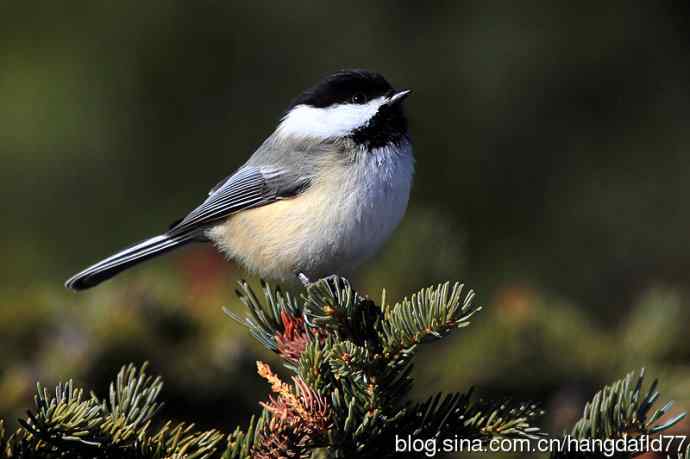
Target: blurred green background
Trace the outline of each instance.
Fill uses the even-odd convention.
[[[167,416],[227,430],[246,421],[268,389],[254,372],[255,359],[273,360],[222,312],[221,305],[242,311],[232,292],[235,281],[247,275],[206,247],[191,247],[129,272],[97,289],[76,295],[63,289],[62,282],[75,271],[121,247],[158,232],[199,202],[211,186],[242,163],[274,126],[291,99],[322,76],[342,68],[361,67],[382,72],[394,85],[415,90],[407,105],[417,157],[417,170],[410,209],[390,244],[354,281],[358,289],[377,298],[383,286],[394,299],[435,282],[460,279],[476,290],[485,309],[471,327],[423,352],[416,370],[419,397],[438,390],[463,390],[475,383],[482,394],[541,401],[547,411],[542,424],[556,433],[570,426],[596,388],[642,366],[661,378],[663,394],[690,410],[690,205],[690,6],[684,2],[553,2],[467,1],[406,2],[129,1],[1,2],[0,12],[0,193],[3,199],[0,278],[0,416],[15,419],[29,405],[35,379],[49,384],[72,377],[102,393],[120,364],[149,360],[166,381]],[[687,421],[676,430],[690,431]]]

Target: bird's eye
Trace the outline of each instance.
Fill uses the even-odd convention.
[[[362,93],[357,93],[351,99],[353,103],[358,104],[362,104],[366,102],[366,96]]]

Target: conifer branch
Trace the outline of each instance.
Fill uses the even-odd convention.
[[[247,327],[256,340],[280,356],[292,375],[289,380],[280,379],[267,364],[257,362],[257,372],[270,383],[271,392],[245,430],[238,428],[228,436],[216,430],[198,431],[190,424],[175,424],[157,419],[163,405],[159,400],[163,384],[160,378],[147,375],[147,366],[122,368],[110,386],[107,399],[90,396],[71,382],[59,384],[53,393],[38,385],[34,410],[20,421],[20,428],[7,438],[0,421],[0,455],[10,458],[104,458],[159,459],[168,458],[221,459],[336,458],[374,458],[395,456],[395,438],[409,436],[425,439],[459,438],[487,442],[495,438],[536,438],[544,435],[534,423],[543,412],[533,404],[474,399],[472,390],[445,395],[440,393],[420,403],[411,400],[413,358],[420,344],[443,337],[464,326],[480,308],[473,305],[473,291],[463,294],[463,285],[447,283],[427,288],[391,306],[383,299],[380,305],[357,293],[346,280],[335,276],[312,283],[299,299],[263,283],[258,295],[243,281],[237,293],[250,312],[245,319],[226,309],[227,314]],[[678,423],[685,413],[663,420],[672,404],[652,409],[659,397],[656,380],[647,391],[643,391],[643,373],[635,380],[632,373],[598,392],[586,407],[583,416],[570,433],[575,438],[611,438],[659,433]],[[678,452],[679,459],[690,459],[690,451]],[[558,452],[553,457],[570,457]]]
[[[10,438],[1,440],[5,457],[58,458],[130,458],[134,459],[155,458],[186,458],[209,459],[219,457],[224,449],[224,435],[214,430],[195,432],[193,425],[165,423],[156,433],[150,433],[151,421],[162,405],[157,401],[163,382],[146,374],[146,364],[138,370],[132,365],[121,368],[116,379],[110,386],[108,401],[101,401],[93,394],[87,398],[82,389],[75,387],[72,381],[58,384],[53,394],[39,384],[35,398],[35,412],[29,411],[26,418],[19,420],[20,428]]]
[[[278,351],[278,344],[276,340],[276,335],[285,331],[287,326],[284,320],[297,319],[301,317],[302,306],[288,293],[282,292],[279,288],[275,289],[262,280],[261,287],[265,302],[259,301],[255,293],[245,280],[239,282],[239,287],[235,292],[240,300],[248,309],[250,317],[242,318],[227,308],[223,308],[224,312],[235,321],[247,327],[252,335],[267,348],[273,351]]]
[[[412,352],[417,345],[426,341],[441,338],[454,330],[469,325],[471,317],[482,308],[471,305],[475,294],[471,290],[462,298],[463,284],[455,283],[451,290],[450,283],[445,283],[437,286],[424,289],[403,300],[391,307],[382,304],[384,313],[381,325],[384,351],[388,357],[394,356],[400,353],[406,354]]]
[[[577,422],[570,433],[571,437],[578,439],[615,439],[624,437],[633,438],[643,435],[653,435],[664,431],[674,426],[687,415],[684,411],[661,422],[662,417],[669,413],[673,405],[671,400],[659,408],[653,409],[661,394],[657,390],[658,380],[654,380],[647,391],[643,391],[643,386],[645,373],[643,368],[637,377],[631,372],[621,379],[603,388],[594,395],[591,401],[586,404],[583,415]],[[579,457],[575,452],[566,453],[558,452],[552,455],[556,458]],[[588,457],[605,457],[603,453],[597,454],[588,453]]]

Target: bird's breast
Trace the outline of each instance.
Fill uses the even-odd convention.
[[[211,229],[208,235],[227,255],[243,264],[250,270],[265,278],[286,282],[294,280],[296,272],[302,272],[315,279],[332,274],[347,275],[380,248],[401,220],[407,206],[413,170],[412,156],[409,147],[404,150],[371,152],[353,162],[335,161],[320,170],[309,188],[298,196],[234,214],[223,223]]]

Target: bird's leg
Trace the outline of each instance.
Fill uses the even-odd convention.
[[[299,280],[305,288],[311,283],[310,279],[302,272],[298,272],[296,275]]]
[[[333,274],[320,279],[318,280],[324,280],[335,290],[339,290],[344,288],[345,284],[343,279],[339,275]],[[302,272],[298,272],[296,275],[299,280],[305,288],[306,288],[313,283],[308,276],[307,276]]]

